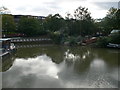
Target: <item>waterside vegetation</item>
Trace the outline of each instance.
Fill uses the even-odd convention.
[[[66,17],[64,18],[59,14],[51,15],[53,14],[51,14],[44,18],[46,19],[39,19],[31,16],[22,16],[18,22],[15,22],[13,15],[9,14],[4,14],[2,15],[3,19],[3,35],[7,36],[8,35],[14,35],[18,34],[23,36],[26,37],[35,37],[44,36],[49,37],[53,40],[55,44],[76,45],[80,45],[84,43],[87,44],[87,42],[96,42],[95,45],[101,47],[105,47],[110,43],[120,44],[120,33],[118,32],[117,34],[113,35],[109,35],[112,30],[115,29],[120,30],[120,9],[114,8],[113,7],[109,9],[107,14],[103,19],[99,19],[99,21],[92,18],[88,9],[89,8],[82,7],[80,6],[75,10],[73,14],[67,13]],[[94,37],[96,37],[95,39],[91,39]]]

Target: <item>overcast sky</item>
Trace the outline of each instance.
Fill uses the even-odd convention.
[[[110,7],[114,7],[117,8],[118,6],[118,1],[120,0],[0,0],[0,6],[4,6],[8,8],[11,12],[13,14],[31,15],[44,16],[48,16],[50,14],[54,14],[58,13],[64,17],[65,17],[67,12],[71,13],[72,15],[74,11],[74,10],[80,6],[82,6],[88,8],[89,12],[90,12],[92,17],[95,18],[103,18],[106,14],[108,10]]]

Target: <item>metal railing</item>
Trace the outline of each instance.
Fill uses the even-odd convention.
[[[45,41],[51,41],[51,39],[49,38],[35,38],[37,39],[33,38],[21,38],[19,39],[12,39],[11,42],[32,42]]]

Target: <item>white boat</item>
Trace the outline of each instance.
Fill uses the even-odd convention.
[[[120,48],[120,44],[116,44],[110,43],[106,46],[108,47],[115,48]]]
[[[0,51],[0,57],[1,57],[5,56],[9,54],[15,50],[16,50],[16,48],[14,44],[15,43],[11,43],[11,38],[0,38],[0,46],[1,44]]]

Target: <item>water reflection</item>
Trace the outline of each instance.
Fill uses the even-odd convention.
[[[50,83],[51,82],[53,82],[58,83],[55,81],[59,78],[57,74],[59,71],[59,70],[55,63],[52,62],[50,57],[49,57],[45,55],[43,55],[33,58],[24,59],[22,58],[23,59],[18,58],[16,59],[13,66],[7,73],[8,74],[3,73],[3,76],[6,77],[6,81],[5,82],[3,78],[3,83],[7,83],[6,84],[5,86],[10,87],[20,87],[18,86],[22,87],[21,86],[25,87],[29,86],[28,87],[32,85],[32,87],[36,87],[33,85],[37,85],[35,84],[38,82],[41,83],[40,86],[40,87],[44,87],[48,86],[46,84],[46,82],[49,82],[49,86],[48,84],[49,88],[51,86]],[[41,81],[42,79],[42,82],[39,82],[38,80],[40,80]],[[38,81],[36,83],[36,79],[39,79],[37,80]],[[10,80],[11,78],[12,80],[12,81]]]
[[[40,55],[42,56],[39,56],[35,58],[28,58],[27,60],[25,59],[16,59],[16,61],[14,63],[14,67],[12,68],[16,67],[14,68],[18,67],[16,68],[21,68],[22,72],[23,70],[22,74],[26,76],[30,74],[35,74],[38,78],[39,76],[43,76],[47,75],[49,77],[58,78],[57,74],[58,70],[55,64],[53,63],[52,62],[50,58],[45,55]]]
[[[27,48],[21,49],[23,48],[18,49],[18,50],[15,56],[11,56],[14,58],[13,59],[10,69],[7,69],[7,71],[3,72],[3,87],[6,88],[110,88],[114,88],[118,87],[118,65],[117,63],[118,61],[116,57],[119,52],[115,53],[112,53],[112,50],[98,49],[93,49],[85,47],[72,47],[52,46],[41,46],[43,47],[31,48]],[[3,66],[6,67],[6,64]]]
[[[97,69],[96,68],[100,69],[103,68],[103,71],[106,67],[104,66],[106,66],[104,61],[100,59],[96,59],[92,61],[90,65],[90,69],[91,68],[95,69],[93,68]]]
[[[11,65],[12,66],[15,59],[15,55],[17,55],[13,53],[12,55],[9,55],[3,58],[2,59],[2,72],[4,72],[10,69]]]

